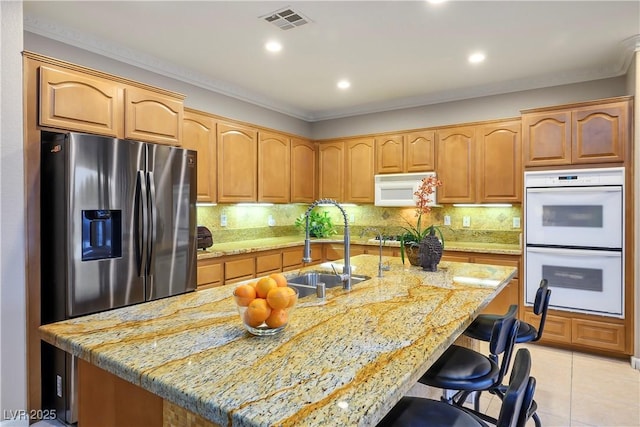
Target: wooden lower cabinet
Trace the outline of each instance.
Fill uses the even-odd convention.
[[[344,258],[344,245],[339,243],[324,243],[324,254],[323,258],[327,261],[332,261]],[[350,256],[352,257],[358,255],[365,254],[368,247],[367,245],[355,245],[351,244],[350,247]]]
[[[225,284],[228,284],[250,279],[255,278],[255,257],[248,257],[243,259],[233,259],[224,262],[224,270]]]
[[[222,285],[224,281],[223,280],[223,263],[219,259],[215,258],[216,259],[209,259],[198,261],[197,266],[197,289],[199,290]]]
[[[624,354],[630,354],[631,349],[627,349],[625,337],[625,328],[624,321],[619,319],[607,318],[569,313],[562,313],[551,310],[547,316],[541,342],[554,344],[569,345],[573,348],[604,351],[609,353]],[[526,307],[524,313],[523,320],[536,326],[540,323],[539,316],[534,315],[531,307]]]
[[[302,261],[304,249],[303,245],[294,247],[288,248],[282,250],[282,271],[287,271],[299,269],[305,266]],[[305,265],[313,265],[321,263],[323,260],[323,244],[311,244],[311,254],[312,262]]]
[[[282,271],[282,251],[277,251],[272,253],[264,254],[257,255],[255,260],[256,266],[256,272],[257,276],[261,276]]]

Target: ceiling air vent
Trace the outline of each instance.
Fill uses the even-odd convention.
[[[311,21],[300,13],[295,11],[289,7],[284,8],[261,17],[259,17],[283,30],[287,30],[304,25]]]

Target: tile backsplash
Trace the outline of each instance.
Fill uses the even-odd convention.
[[[306,212],[308,204],[294,204],[261,206],[226,205],[202,206],[197,207],[198,225],[204,225],[211,230],[215,243],[304,234],[294,226],[295,219]],[[518,244],[522,227],[513,227],[515,217],[522,225],[521,206],[515,205],[508,207],[456,207],[452,205],[446,205],[439,207],[434,207],[430,213],[423,215],[422,222],[424,226],[435,224],[441,227],[446,240],[497,243]],[[413,208],[378,207],[371,205],[347,206],[343,206],[349,218],[352,237],[358,237],[366,227],[374,227],[384,234],[400,234],[408,222],[414,224],[417,219]],[[343,217],[339,210],[334,207],[319,207],[315,209],[326,210],[332,219],[339,235],[343,234]],[[469,217],[469,227],[463,227],[463,217]],[[445,215],[450,217],[451,225],[444,226]],[[227,226],[221,226],[222,215],[226,216]],[[373,231],[364,234],[373,237]],[[269,222],[270,215],[273,220],[270,227]]]

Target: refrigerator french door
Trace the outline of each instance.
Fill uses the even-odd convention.
[[[179,148],[77,133],[60,134],[43,132],[41,151],[41,284],[41,318],[43,324],[192,291],[196,286],[196,152]],[[55,407],[60,418],[71,423],[76,421],[74,404],[75,360],[69,355],[43,343],[43,404]]]

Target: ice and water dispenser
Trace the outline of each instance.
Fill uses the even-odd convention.
[[[87,261],[104,259],[109,258],[116,258],[122,256],[122,237],[121,210],[82,210],[82,261]]]

